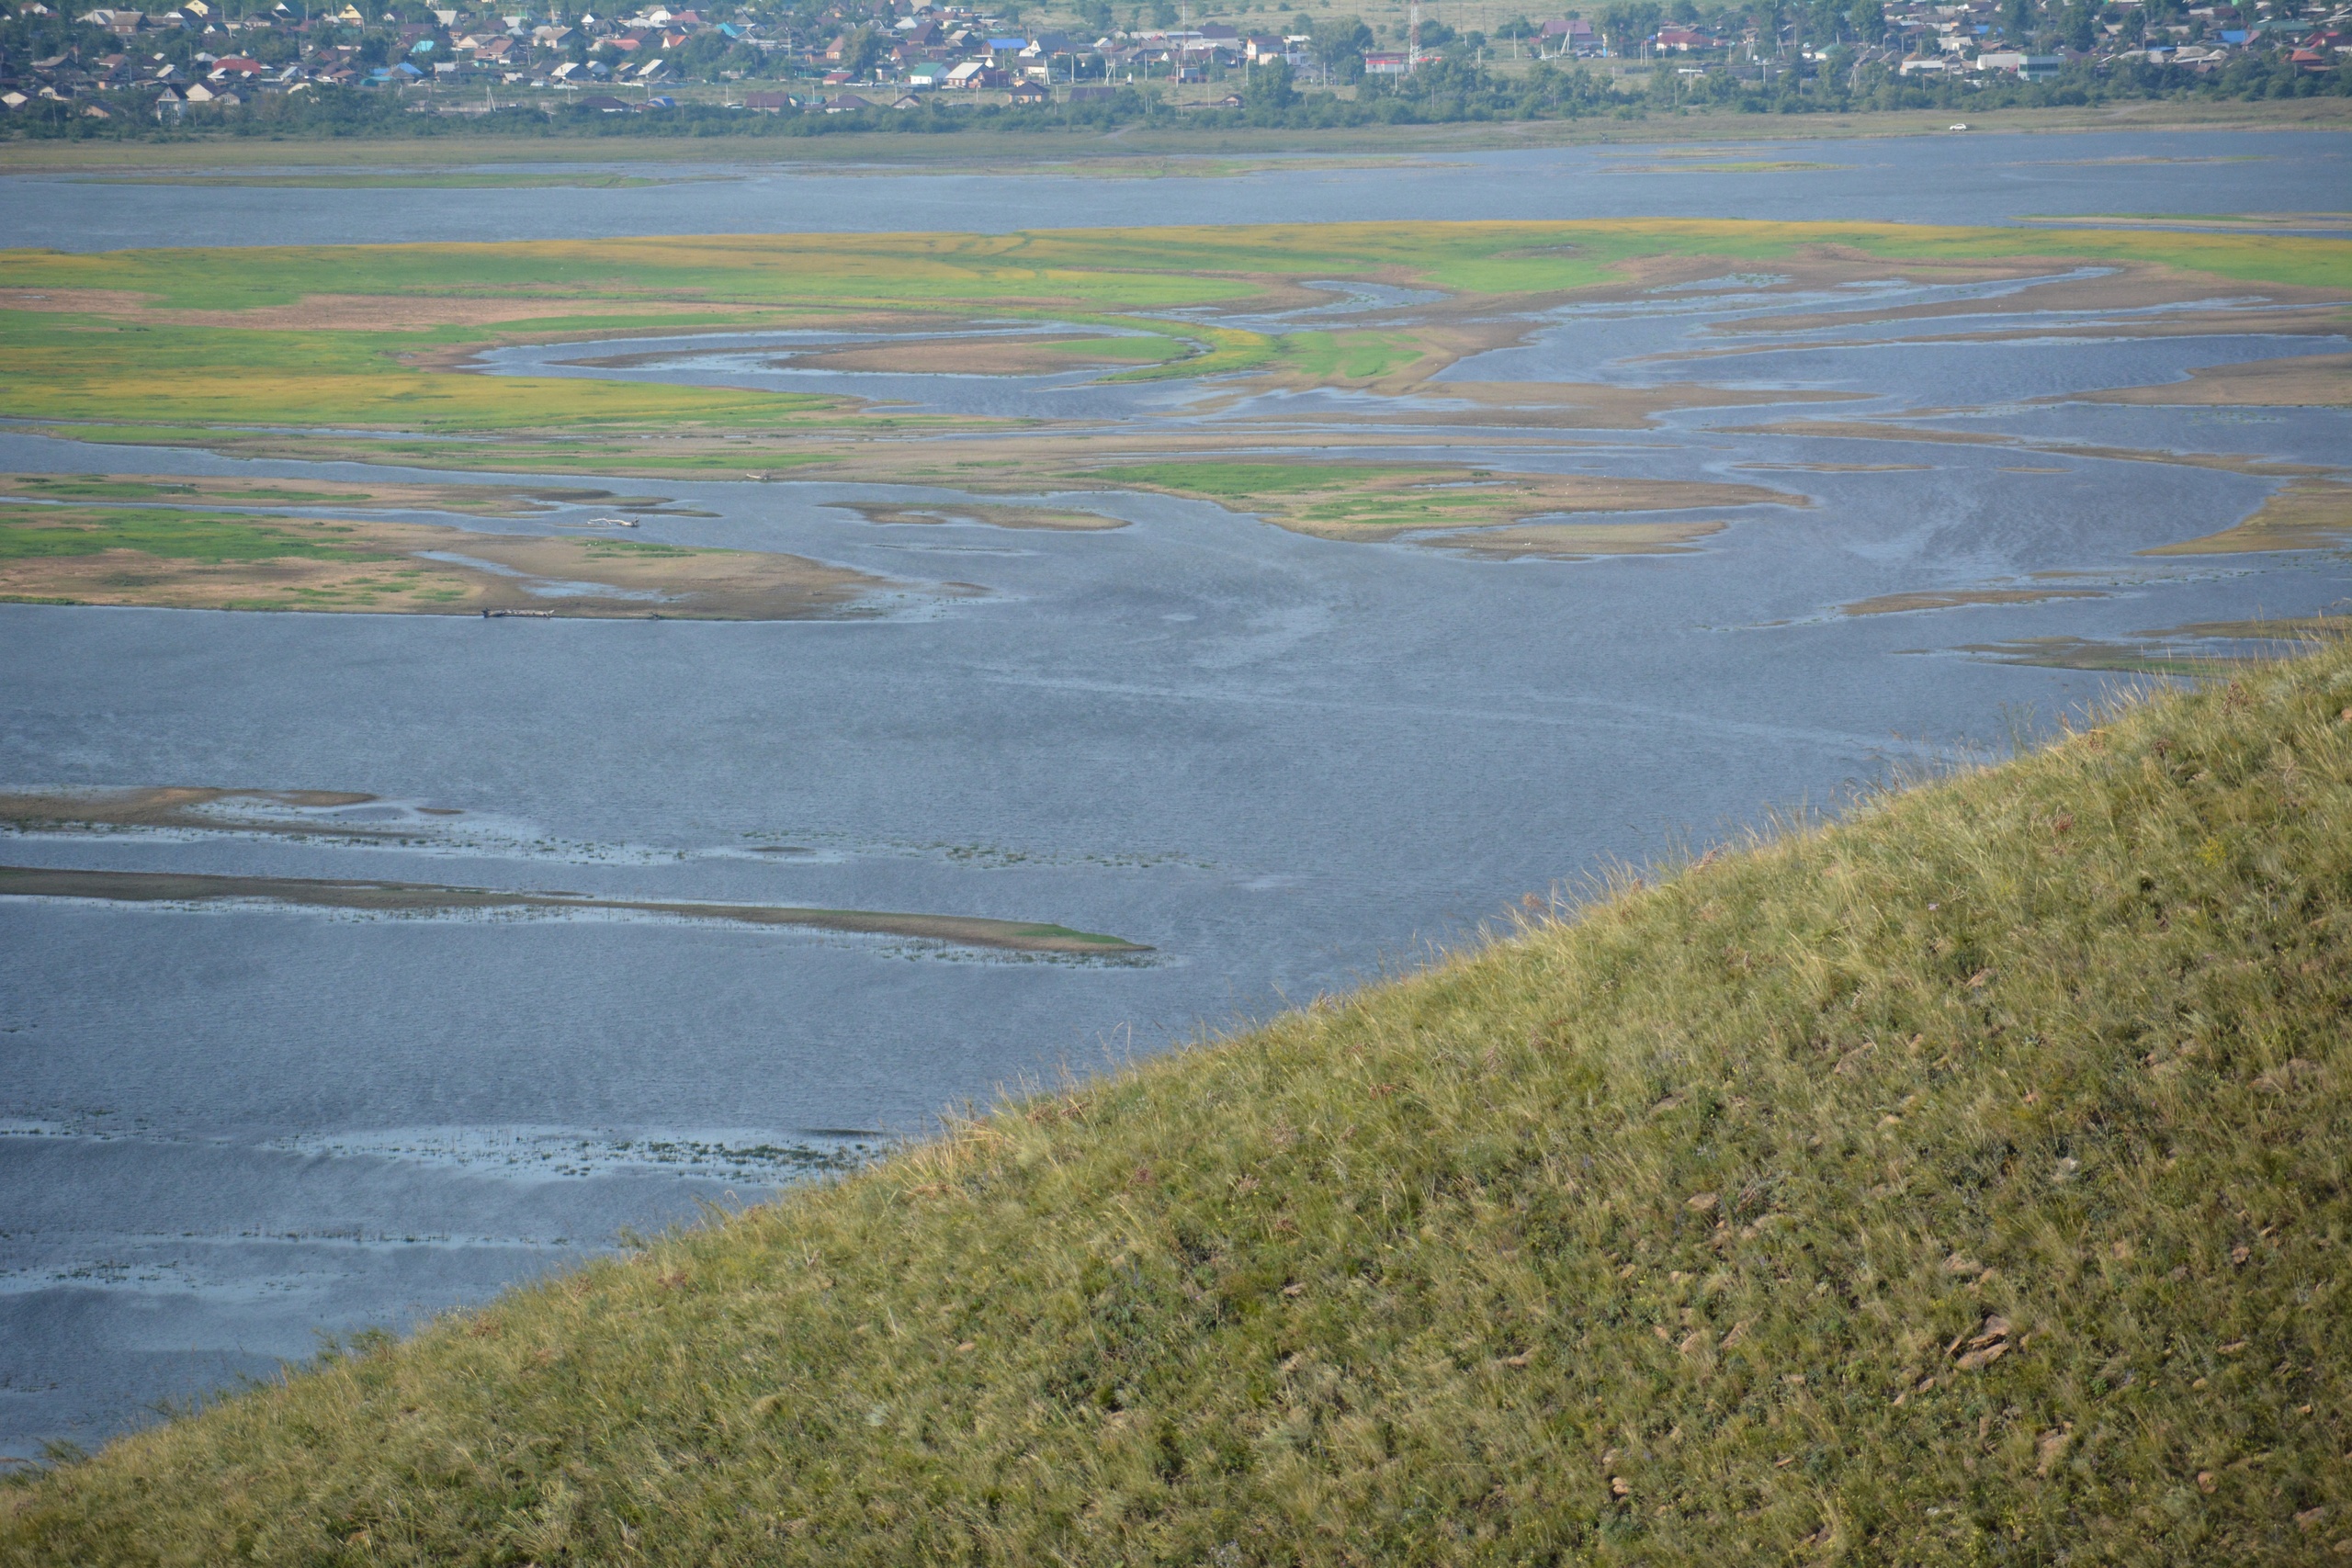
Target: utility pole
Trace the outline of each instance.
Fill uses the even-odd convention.
[[[1420,6],[1418,0],[1413,0],[1408,12],[1408,73],[1417,71],[1419,50],[1420,22]]]

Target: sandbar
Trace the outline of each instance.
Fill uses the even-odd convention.
[[[445,483],[356,483],[289,479],[143,474],[0,473],[0,496],[65,502],[175,502],[210,505],[331,507],[340,510],[437,511],[492,517],[536,515],[561,505],[595,503],[636,512],[667,505],[661,497],[623,497],[602,488],[535,488]]]
[[[1175,360],[1188,353],[1188,345],[1170,336],[1059,336],[997,334],[963,337],[925,337],[890,343],[869,343],[788,356],[793,367],[865,373],[1036,376],[1094,367],[1115,367]]]
[[[911,505],[847,503],[845,508],[876,525],[939,525],[964,523],[1005,528],[1057,531],[1109,531],[1127,526],[1125,520],[1090,513],[1041,507],[986,502],[956,502]]]
[[[2291,482],[2275,492],[2255,513],[2228,529],[2190,540],[2148,548],[2138,553],[2150,556],[2203,556],[2323,549],[2352,539],[2352,485],[2341,480],[2320,479]]]
[[[2233,363],[2194,368],[2183,381],[2103,390],[2075,395],[2075,400],[2155,406],[2338,407],[2352,405],[2352,354],[2333,354]]]
[[[328,810],[371,804],[379,797],[365,793],[308,790],[272,790],[184,786],[132,786],[0,791],[0,826],[31,831],[104,830],[113,829],[200,829],[338,837],[368,840],[413,835],[415,828],[340,822],[331,818],[290,818],[274,813]]]
[[[1851,616],[1893,614],[1975,606],[2030,604],[2054,600],[2098,598],[2106,596],[2102,591],[2083,589],[1968,589],[1942,591],[1915,591],[1880,595],[1841,605],[1842,614]]]
[[[496,535],[422,523],[64,506],[0,508],[0,601],[193,609],[467,615],[533,612],[561,617],[775,620],[844,614],[886,580],[786,554],[682,547],[632,539]]]
[[[1532,558],[1574,560],[1603,556],[1684,554],[1694,541],[1720,533],[1726,525],[1715,520],[1613,524],[1532,524],[1414,540],[1415,544],[1485,559],[1505,560]]]
[[[410,883],[0,866],[0,897],[49,897],[115,901],[182,903],[254,900],[294,906],[393,913],[524,910],[640,913],[729,923],[919,938],[955,945],[1070,955],[1125,955],[1152,952],[1149,946],[1056,925],[972,917],[730,904],[602,898],[570,893],[506,891]]]

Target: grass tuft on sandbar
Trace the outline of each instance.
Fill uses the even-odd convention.
[[[2024,760],[1883,798],[1838,824],[1707,860],[1351,997],[1321,999],[1261,1029],[1003,1106],[862,1172],[524,1290],[401,1341],[365,1339],[308,1371],[0,1490],[0,1562],[2314,1562],[2352,1539],[2352,648],[2134,705]]]

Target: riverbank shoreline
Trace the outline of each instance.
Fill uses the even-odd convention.
[[[949,138],[859,131],[790,140],[718,137],[527,138],[464,135],[410,139],[307,141],[229,137],[170,142],[0,141],[0,176],[54,173],[288,168],[459,169],[488,165],[734,164],[774,170],[834,171],[871,164],[946,172],[965,167],[998,175],[1032,173],[1004,160],[1088,164],[1236,156],[1319,157],[1387,153],[1471,153],[1560,147],[1726,141],[1770,143],[1948,135],[1956,117],[1951,110],[1900,110],[1793,117],[1692,112],[1635,119],[1595,118],[1292,130],[1159,131],[1129,127],[1111,132],[964,132]],[[2352,99],[2311,98],[2268,102],[2144,100],[2080,107],[1999,109],[1965,117],[1971,134],[2190,131],[2352,131]]]

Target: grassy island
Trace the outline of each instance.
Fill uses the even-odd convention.
[[[1611,221],[1335,223],[1028,232],[695,236],[610,240],[63,253],[0,249],[0,415],[83,442],[196,447],[239,458],[373,462],[454,472],[932,486],[1031,511],[968,519],[1035,525],[1037,497],[1139,488],[1207,501],[1307,535],[1370,544],[1402,539],[1488,556],[1667,553],[1804,498],[1767,486],[1645,477],[1594,434],[1659,428],[1671,413],[1759,405],[1779,411],[1753,430],[1813,441],[2038,446],[2023,437],[1921,425],[1911,418],[1790,417],[1796,405],[1844,403],[1850,391],[1747,384],[1749,355],[1884,328],[1919,344],[2098,335],[2308,337],[2312,352],[2199,368],[2189,378],[2090,394],[2106,401],[2205,407],[2342,407],[2352,399],[2352,360],[2335,351],[2352,302],[2352,240],[2268,232],[1618,219]],[[791,568],[585,546],[527,546],[528,559],[442,543],[420,551],[414,524],[372,525],[367,541],[235,518],[130,516],[127,505],[293,504],[296,487],[254,479],[135,497],[126,475],[96,487],[6,480],[0,597],[199,606],[469,610],[523,594],[507,572],[605,583],[630,592],[674,592],[710,615],[798,614],[849,584]],[[1861,294],[1831,308],[1721,322],[1670,354],[1671,376],[1586,383],[1467,379],[1483,355],[1530,342],[1561,307],[1634,304],[1697,287],[1797,298],[1895,281],[1947,287],[2010,283],[2007,324],[1988,329],[1977,298],[1876,305]],[[1054,418],[933,412],[864,397],[826,372],[1027,376],[1080,368],[1110,383],[1197,382],[1184,416],[1104,419],[1078,403]],[[572,374],[491,374],[501,350],[578,343],[573,370],[644,371],[679,355],[681,339],[789,331],[831,339],[787,356],[819,390],[770,390]],[[2192,462],[2307,482],[2213,549],[2329,548],[2350,527],[2335,468],[2062,443],[2046,449],[2112,462]],[[370,489],[479,511],[494,487],[443,484]],[[1357,285],[1411,293],[1408,300],[1322,316]],[[1534,457],[1587,445],[1599,471],[1553,472]],[[70,518],[45,510],[109,499]],[[434,557],[490,558],[492,571]]]
[[[1251,1032],[1005,1105],[876,1166],[444,1320],[408,1340],[365,1339],[296,1375],[0,1488],[0,1562],[2136,1562],[2315,1563],[2352,1539],[2352,648],[2127,707],[2024,760],[1889,796],[1835,826],[1722,856],[1524,927],[1417,976],[1310,1006]]]

